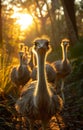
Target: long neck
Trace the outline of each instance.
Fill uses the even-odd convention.
[[[20,64],[18,68],[18,72],[17,75],[18,73],[18,78],[21,78],[23,75],[24,70],[23,72],[22,61],[22,55],[19,55]]]
[[[32,70],[36,65],[36,60],[35,62],[36,59],[33,52],[31,50],[31,58],[29,62],[29,64]]]
[[[63,47],[65,46],[62,46],[62,56],[63,54],[62,60],[65,61],[67,60],[67,46]]]
[[[46,78],[45,65],[45,57],[46,59],[45,54],[42,54],[42,57],[40,53],[37,57],[38,73],[37,71],[38,75],[38,82],[35,93],[37,95],[43,95],[45,92],[45,94],[48,93],[47,88],[48,90],[47,85]]]
[[[20,56],[20,66],[22,66],[22,56]]]
[[[40,56],[39,54],[38,59],[38,82],[41,86],[42,83],[42,81],[45,86],[46,84],[46,80],[45,67],[45,56],[44,55]]]

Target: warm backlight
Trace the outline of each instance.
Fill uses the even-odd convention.
[[[16,24],[19,24],[21,28],[21,30],[25,30],[26,29],[32,24],[33,20],[32,16],[28,14],[26,14],[16,13],[12,16],[17,19],[16,22]]]
[[[29,27],[32,23],[32,19],[33,20],[31,16],[28,14],[20,14],[20,16],[16,23],[17,23],[21,26],[21,30],[23,30],[27,28],[28,28],[28,25]]]

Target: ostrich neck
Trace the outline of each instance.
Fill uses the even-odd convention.
[[[22,56],[20,56],[20,64],[18,68],[18,77],[21,77],[23,73],[22,64]]]
[[[46,79],[45,65],[45,58],[46,60],[45,54],[40,55],[42,54],[38,54],[37,60],[38,68],[38,73],[37,71],[38,75],[38,83],[36,89],[35,93],[36,92],[35,94],[38,95],[44,95],[45,92],[45,95],[49,93],[48,92],[47,89],[48,91]]]
[[[63,58],[62,56],[63,61],[66,61],[67,59],[67,47],[62,47],[62,52]]]
[[[43,81],[44,86],[45,84],[46,86],[46,80],[45,76],[46,78],[45,73],[45,56],[43,55],[41,56],[39,56],[38,59],[38,81],[40,82],[37,82],[41,85]],[[43,85],[42,84],[42,86],[43,86]]]
[[[20,56],[20,66],[22,66],[22,56]]]

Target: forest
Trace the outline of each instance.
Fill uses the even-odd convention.
[[[59,130],[83,130],[83,0],[0,0],[0,130]],[[47,56],[46,60],[46,64],[52,67],[50,72],[46,76],[47,78],[45,83],[50,82],[51,85],[53,85],[53,90],[50,89],[50,91],[56,91],[53,94],[56,92],[56,98],[58,94],[63,101],[63,108],[60,113],[56,113],[56,115],[51,118],[46,128],[42,128],[42,121],[36,119],[33,124],[33,129],[30,128],[30,123],[28,120],[28,112],[23,115],[19,113],[16,109],[15,104],[22,98],[27,98],[25,102],[27,105],[23,104],[23,106],[33,107],[28,105],[27,101],[28,102],[30,94],[26,94],[28,90],[27,85],[32,87],[36,84],[32,82],[38,82],[39,78],[37,72],[34,79],[34,73],[38,70],[38,66],[42,68],[43,65],[38,64],[38,57],[37,59],[37,63],[33,49],[38,53],[41,52],[36,50],[45,45],[44,50],[46,46],[51,46],[51,52]],[[64,67],[64,76],[57,78],[58,72],[56,65],[54,69],[53,63],[58,61],[63,63],[64,57],[68,65],[71,69]],[[48,112],[44,113],[44,117],[49,116]],[[22,78],[15,79],[18,74]],[[54,81],[47,81],[51,79],[53,75]],[[49,102],[45,109],[48,110],[48,108],[50,101]],[[20,70],[19,73],[15,76],[17,70]],[[62,90],[61,88],[64,81],[64,87]],[[52,69],[55,72],[52,76]],[[22,71],[22,66],[26,69]],[[43,74],[40,79],[44,79]],[[46,74],[47,72],[49,68],[46,68]],[[36,41],[37,38],[42,40]],[[43,41],[42,45],[40,45],[41,41]],[[43,89],[43,96],[45,93]],[[48,96],[44,99],[47,100]],[[41,56],[43,58],[43,52]],[[18,79],[22,79],[19,82]],[[43,113],[40,110],[39,113]],[[28,111],[28,107],[27,108],[26,112]],[[43,82],[41,85],[43,86]],[[58,105],[58,98],[57,103]],[[13,72],[14,69],[14,74]],[[64,93],[64,98],[63,96]]]

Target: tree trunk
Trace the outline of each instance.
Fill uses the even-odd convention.
[[[74,0],[62,0],[62,3],[64,10],[65,17],[68,29],[68,31],[69,37],[72,43],[73,44],[78,41],[78,33],[76,23],[75,15],[74,4]]]
[[[56,37],[54,31],[55,33],[55,28],[53,20],[54,20],[52,16],[52,13],[50,9],[49,8],[48,4],[46,0],[43,1],[45,2],[47,7],[48,15],[50,19],[51,25],[51,35],[50,33],[52,45],[55,46],[55,43],[58,43],[56,41]]]
[[[42,9],[38,1],[39,0],[35,0],[38,8],[39,8],[40,18],[39,16],[40,23],[41,25],[40,30],[42,30],[42,32],[40,31],[42,34],[46,34],[46,25],[45,27],[46,23],[46,19],[43,15],[42,13]]]

